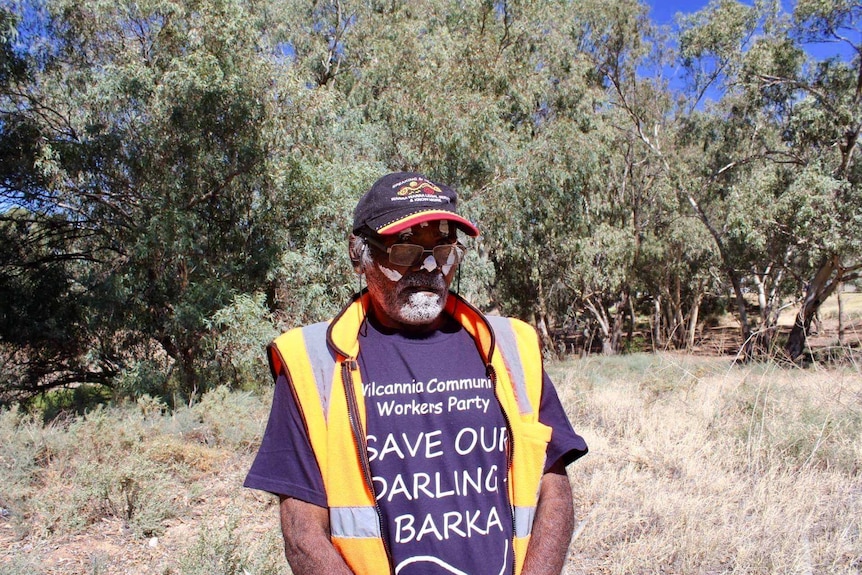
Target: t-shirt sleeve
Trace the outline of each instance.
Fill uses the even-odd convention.
[[[546,472],[552,468],[559,460],[566,466],[586,454],[588,450],[585,440],[574,431],[561,403],[554,386],[547,374],[543,372],[543,383],[539,415],[539,421],[552,428],[552,437],[547,449],[545,468]]]
[[[325,508],[327,503],[322,477],[311,447],[302,418],[286,377],[282,374],[277,378],[270,415],[259,450],[244,482],[245,487],[251,488],[298,499]]]

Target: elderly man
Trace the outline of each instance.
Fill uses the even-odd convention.
[[[286,556],[295,575],[560,574],[573,530],[573,502],[565,466],[587,452],[586,443],[573,430],[544,371],[538,340],[532,327],[515,319],[486,316],[448,288],[467,250],[458,240],[458,231],[475,238],[480,230],[459,214],[454,190],[414,173],[393,173],[380,178],[357,203],[349,246],[350,260],[368,284],[333,320],[285,332],[267,348],[276,385],[270,417],[261,446],[244,485],[279,495]]]

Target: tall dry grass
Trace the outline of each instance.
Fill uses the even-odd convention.
[[[731,573],[762,574],[859,574],[862,570],[862,377],[857,366],[838,369],[779,368],[774,364],[732,365],[732,360],[665,354],[579,360],[552,367],[557,387],[572,421],[591,446],[591,453],[569,469],[580,518],[566,573],[708,574]]]
[[[862,572],[862,376],[858,367],[788,369],[769,364],[733,366],[730,359],[643,354],[610,358],[586,358],[548,366],[571,420],[590,445],[591,453],[569,468],[579,519],[566,574],[846,574]],[[270,398],[216,389],[194,405],[168,412],[157,401],[145,399],[134,405],[96,409],[85,416],[44,424],[37,418],[10,411],[0,412],[0,568],[1,575],[286,575],[290,572],[282,555],[274,497],[240,487],[266,422]]]

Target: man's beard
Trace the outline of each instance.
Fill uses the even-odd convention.
[[[401,322],[410,325],[422,325],[434,321],[442,312],[445,306],[447,288],[446,283],[442,275],[438,273],[431,275],[412,274],[404,277],[400,283],[399,288],[417,288],[424,291],[416,291],[409,294],[407,300],[399,309]]]
[[[435,293],[423,292],[411,293],[408,300],[400,309],[401,322],[412,325],[421,325],[429,323],[433,321],[442,313],[444,306],[441,298]]]

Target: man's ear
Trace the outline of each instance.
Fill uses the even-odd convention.
[[[348,247],[350,260],[355,272],[358,274],[364,273],[364,261],[365,251],[368,249],[367,244],[362,237],[350,234]]]

